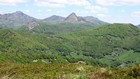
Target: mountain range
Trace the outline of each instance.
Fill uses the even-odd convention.
[[[124,24],[118,23],[110,24],[102,21],[92,16],[87,16],[83,17],[81,16],[77,16],[74,12],[67,16],[68,17],[63,17],[55,15],[49,17],[44,19],[37,19],[27,15],[22,12],[18,11],[17,12],[0,15],[0,62],[13,62],[28,63],[32,63],[33,60],[42,60],[40,59],[46,60],[50,63],[76,63],[80,61],[82,61],[86,63],[86,64],[104,66],[119,67],[123,67],[130,66],[137,63],[140,63],[140,44],[139,46],[140,40],[140,29],[132,24]]]
[[[102,24],[106,24],[106,22],[104,22],[94,17],[90,16],[84,17],[78,16],[74,13],[72,13],[67,17],[63,17],[55,15],[52,16],[44,19],[37,19],[28,15],[23,13],[24,12],[18,11],[17,11],[13,13],[9,13],[1,15],[0,16],[0,28],[11,28],[15,29],[19,28],[24,25],[28,26],[29,29],[33,29],[34,27],[40,25],[38,24],[43,22],[44,23],[86,23],[99,24],[97,25]]]
[[[76,23],[88,23],[101,24],[106,24],[106,22],[104,22],[95,17],[91,16],[87,16],[83,17],[81,16],[77,16],[74,12],[72,13],[66,17],[65,17],[54,15],[45,19],[43,19],[43,21],[48,22],[63,22]]]

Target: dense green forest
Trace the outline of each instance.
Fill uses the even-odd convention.
[[[44,60],[48,60],[47,63],[54,63],[58,62],[63,63],[76,63],[80,61],[90,65],[95,65],[113,67],[124,67],[134,65],[132,64],[140,63],[140,57],[139,59],[140,53],[140,44],[139,46],[140,40],[140,29],[130,24],[107,24],[102,26],[101,26],[94,29],[74,32],[69,33],[65,34],[52,34],[54,35],[47,34],[27,33],[8,29],[2,30],[0,32],[0,55],[1,53],[0,61],[3,62],[11,62],[28,63],[32,63],[35,59],[39,63],[44,63],[39,61]]]
[[[83,30],[92,29],[98,26],[99,26],[99,25],[92,23],[71,23],[67,22],[55,23],[42,23],[44,22],[40,23],[39,22],[38,26],[34,27],[34,28],[29,30],[28,26],[26,25],[24,25],[17,29],[20,31],[24,32],[37,33],[52,34],[60,34],[74,32]]]

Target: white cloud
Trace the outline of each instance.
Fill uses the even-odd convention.
[[[59,0],[61,1],[55,0],[35,0],[36,5],[39,6],[54,7],[64,7],[65,6],[63,2],[65,0]]]
[[[15,5],[21,3],[25,3],[29,1],[27,0],[0,0],[0,5]]]
[[[70,3],[67,4],[71,5],[82,6],[86,6],[90,5],[89,1],[85,0],[66,0]]]
[[[120,6],[125,5],[129,6],[132,5],[136,5],[140,4],[140,0],[92,0],[98,4],[106,6],[112,6],[110,5],[116,6]]]
[[[121,10],[122,14],[123,13],[127,12],[125,10]]]
[[[87,9],[94,13],[103,12],[104,13],[108,13],[108,9],[104,7],[99,6],[95,6],[89,5],[90,6],[86,6],[86,10]]]
[[[140,11],[134,11],[131,15],[132,18],[140,18]]]
[[[107,12],[107,9],[105,7],[97,6],[93,6],[89,0],[35,0],[35,4],[38,6],[44,6],[49,7],[53,8],[51,7],[56,8],[60,8],[70,6],[79,6],[84,8],[85,9],[90,10],[90,11],[95,13],[98,12]]]
[[[0,15],[3,14],[5,13],[2,11],[0,11]]]
[[[53,10],[50,9],[46,10],[46,12],[53,12],[51,11]]]
[[[38,8],[37,12],[40,13],[43,11],[39,9]]]
[[[27,9],[27,10],[24,11],[28,13],[31,11]]]
[[[103,14],[97,14],[97,17],[102,18],[111,17],[109,15]]]
[[[86,0],[35,0],[37,6],[41,6],[54,7],[63,7],[68,5],[81,6],[85,6],[91,4]]]

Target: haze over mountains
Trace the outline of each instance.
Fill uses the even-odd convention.
[[[66,17],[62,17],[60,16],[54,15],[50,17],[43,19],[39,20],[41,19],[37,19],[28,15],[27,15],[20,11],[16,11],[18,12],[11,13],[0,15],[0,28],[12,28],[16,29],[22,26],[23,25],[33,24],[38,25],[36,24],[41,22],[54,23],[63,23],[67,22],[72,23],[87,23],[100,24],[104,24],[106,23],[92,16],[83,17],[79,16],[78,16],[74,13],[70,14],[69,16],[65,18]],[[30,27],[30,29],[34,28],[32,27],[34,26]]]

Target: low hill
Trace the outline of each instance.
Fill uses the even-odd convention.
[[[46,50],[48,49],[47,46],[45,46],[37,41],[35,41],[26,37],[25,35],[25,38],[23,33],[22,33],[7,29],[5,30],[0,30],[0,39],[1,37],[0,42],[0,52],[7,53],[5,52],[11,53],[16,52],[20,53],[29,52],[34,52],[40,50],[48,51]]]

